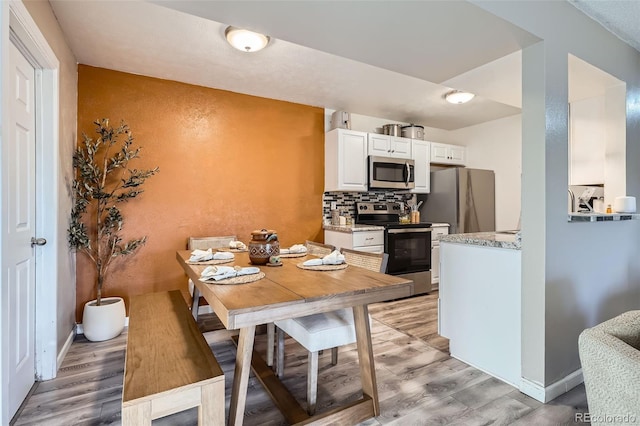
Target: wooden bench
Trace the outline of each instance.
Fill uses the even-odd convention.
[[[225,387],[224,374],[196,324],[180,291],[152,293],[131,297],[122,404],[122,426],[151,425],[152,420],[198,406],[198,425],[225,425]]]

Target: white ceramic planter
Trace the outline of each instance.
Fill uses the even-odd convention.
[[[91,341],[102,341],[111,339],[121,334],[125,325],[126,314],[124,300],[119,297],[102,297],[100,306],[96,306],[96,300],[89,301],[85,304],[83,314],[83,328],[85,337]]]

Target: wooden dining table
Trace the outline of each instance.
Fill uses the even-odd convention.
[[[241,425],[243,421],[249,376],[251,368],[287,421],[292,424],[355,424],[380,414],[368,311],[367,304],[411,296],[414,282],[403,278],[372,271],[351,265],[344,269],[331,271],[318,271],[301,269],[297,265],[314,256],[281,259],[284,265],[277,267],[259,266],[265,277],[252,283],[230,285],[200,282],[200,276],[206,265],[189,264],[190,250],[177,251],[176,259],[224,325],[229,330],[239,329],[237,354],[234,373],[228,425]],[[256,326],[279,320],[304,316],[349,307],[353,308],[363,398],[338,408],[311,416],[302,408],[258,354],[253,351]],[[235,253],[234,261],[223,266],[252,266],[246,252]]]

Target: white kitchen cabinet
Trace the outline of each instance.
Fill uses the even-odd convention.
[[[415,163],[414,169],[415,179],[415,188],[410,191],[414,193],[430,193],[430,143],[422,140],[411,140],[412,144],[412,157]]]
[[[369,252],[376,253],[384,253],[384,229],[381,230],[369,231],[343,232],[330,230],[324,230],[324,243],[332,245],[339,249],[344,248]]]
[[[459,165],[465,166],[466,161],[466,147],[462,146],[447,144],[437,143],[431,142],[431,153],[430,162],[438,164]]]
[[[363,192],[367,192],[367,133],[343,129],[335,129],[325,134],[325,192],[330,191],[342,191]]]
[[[408,159],[412,158],[412,140],[407,138],[397,137],[386,135],[371,133],[368,134],[368,155],[387,157],[400,158],[404,158]]]
[[[432,252],[431,259],[431,269],[432,285],[432,289],[438,289],[438,286],[440,278],[440,237],[444,235],[448,235],[449,231],[449,225],[442,223],[432,224],[433,231],[432,232],[432,239],[431,248]]]

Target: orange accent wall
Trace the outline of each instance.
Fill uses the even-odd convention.
[[[145,182],[143,194],[122,207],[125,222],[123,232],[130,237],[148,236],[148,242],[136,255],[115,261],[103,289],[103,296],[123,296],[127,302],[130,296],[148,292],[176,289],[187,291],[187,278],[175,259],[175,250],[186,249],[188,236],[235,235],[247,244],[253,230],[262,228],[275,229],[283,246],[310,240],[322,241],[322,198],[324,182],[324,111],[319,108],[125,73],[82,65],[78,66],[78,134],[95,135],[94,119],[107,118],[115,125],[124,119],[132,130],[136,145],[142,147],[141,158],[131,163],[131,168],[151,168],[159,165],[160,173]],[[81,321],[84,303],[95,298],[93,271],[83,254],[77,254],[77,320]]]

